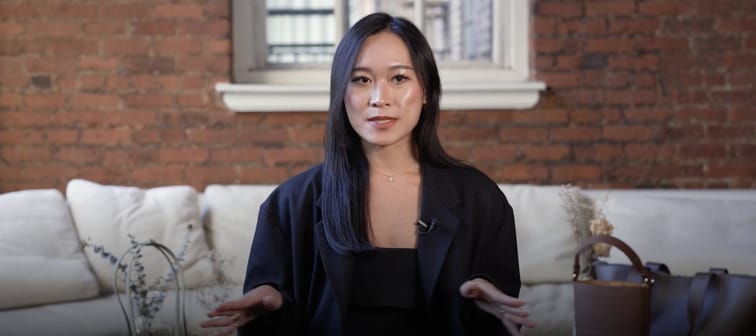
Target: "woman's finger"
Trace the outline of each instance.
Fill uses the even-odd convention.
[[[500,315],[499,315],[502,321],[506,321],[514,324],[515,325],[520,325],[532,328],[535,327],[535,323],[525,317],[523,317],[507,313],[508,312],[501,312]]]
[[[514,307],[519,307],[525,304],[525,302],[516,298],[506,295],[486,280],[480,278],[476,278],[462,284],[460,291],[464,297],[474,299],[480,299],[491,302],[496,302]]]
[[[282,305],[283,301],[283,298],[279,295],[267,295],[262,298],[262,302],[263,306],[267,311],[271,311],[279,309]]]
[[[511,322],[505,319],[502,319],[502,322],[507,330],[511,336],[521,336],[519,329]]]
[[[483,301],[479,300],[475,300],[476,305],[482,310],[487,312],[503,320],[503,316],[514,316],[525,319],[529,316],[528,312],[522,309],[510,307],[500,304],[496,304]],[[519,324],[530,325],[528,324],[519,322],[526,322],[526,320],[517,320],[509,319]]]
[[[212,318],[213,317],[217,317],[230,316],[235,314],[239,314],[241,312],[238,310],[218,310],[217,308],[207,313],[207,316]]]
[[[519,308],[523,306],[525,302],[516,298],[506,295],[488,281],[480,278],[477,278],[463,283],[460,287],[460,292],[465,298],[473,299],[479,308],[497,317],[505,326],[511,335],[520,335],[518,326],[535,327],[535,323],[526,318],[530,315],[526,310]]]
[[[499,304],[498,307],[499,311],[503,311],[508,313],[514,315],[522,317],[527,317],[530,315],[529,314],[526,310],[518,308],[507,306],[508,305]]]
[[[278,310],[283,305],[283,299],[279,291],[269,285],[262,285],[245,293],[241,298],[225,302],[213,310],[215,312],[219,312],[231,310],[237,311],[242,310],[256,309],[262,311]]]
[[[239,321],[241,315],[238,313],[227,316],[214,318],[209,320],[207,320],[201,323],[201,327],[205,328],[222,327],[235,326]]]
[[[227,316],[249,308],[254,304],[243,299],[234,300],[225,302],[209,312],[207,315],[208,317],[223,316]]]
[[[257,317],[255,316],[246,316],[248,317],[243,317],[238,320],[235,324],[235,325],[237,328],[242,326],[255,319]]]
[[[227,336],[233,334],[238,329],[235,327],[227,327],[229,328],[224,328],[212,335],[215,336]]]

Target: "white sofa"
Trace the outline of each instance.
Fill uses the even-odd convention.
[[[0,334],[8,335],[127,335],[126,323],[112,289],[113,267],[90,247],[83,247],[82,241],[104,246],[118,256],[129,246],[128,233],[140,241],[151,239],[163,243],[174,251],[182,251],[186,285],[186,312],[190,335],[205,335],[211,332],[198,328],[207,311],[223,300],[239,296],[247,257],[260,204],[275,187],[268,185],[210,185],[201,193],[188,186],[173,186],[148,189],[119,186],[107,186],[83,180],[72,180],[67,187],[65,197],[55,189],[27,190],[0,194]],[[593,201],[615,227],[614,235],[629,243],[644,261],[665,261],[674,273],[691,274],[713,267],[725,267],[734,273],[756,274],[756,190],[707,190],[685,191],[651,190],[576,190]],[[576,229],[564,207],[567,197],[563,186],[500,185],[515,211],[521,272],[523,283],[521,294],[538,328],[523,331],[527,335],[572,335],[573,308],[571,278],[577,231],[585,233],[587,225]],[[173,328],[174,293],[170,292],[153,325],[158,328]],[[148,280],[166,270],[157,257],[145,256],[145,266],[155,267]],[[609,261],[627,262],[613,251]]]

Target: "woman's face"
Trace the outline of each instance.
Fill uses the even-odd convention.
[[[368,37],[365,41],[356,59],[344,100],[349,122],[361,139],[365,149],[375,149],[386,147],[411,146],[412,131],[418,122],[424,102],[424,91],[413,67],[409,51],[400,37],[390,32],[381,32]]]

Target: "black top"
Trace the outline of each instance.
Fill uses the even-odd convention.
[[[356,254],[352,276],[352,283],[348,308],[345,321],[345,335],[418,335],[423,334],[423,328],[427,323],[424,312],[422,294],[417,273],[417,263],[416,250],[411,248],[377,248],[377,249]]]

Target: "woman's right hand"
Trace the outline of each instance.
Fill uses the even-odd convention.
[[[247,292],[240,298],[236,300],[225,302],[207,314],[210,319],[200,324],[204,328],[223,328],[215,335],[230,335],[237,329],[252,320],[266,313],[280,309],[283,304],[283,298],[280,292],[270,285],[262,285]]]

